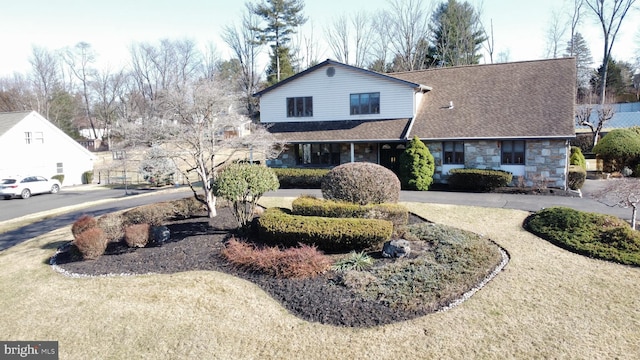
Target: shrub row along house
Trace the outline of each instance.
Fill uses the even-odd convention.
[[[403,152],[408,141],[417,136],[427,145],[436,162],[435,182],[445,182],[449,171],[455,168],[471,168],[503,170],[513,173],[515,180],[530,186],[542,183],[550,187],[566,188],[570,139],[574,138],[575,59],[571,58],[442,68],[387,74],[383,74],[328,60],[255,94],[260,99],[261,121],[274,134],[289,145],[278,158],[267,163],[273,167],[332,167],[343,163],[363,161],[381,164],[397,172],[399,155]]]

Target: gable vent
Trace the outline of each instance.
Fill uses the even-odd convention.
[[[329,77],[333,77],[335,74],[335,68],[333,67],[328,67],[326,71],[326,75]]]

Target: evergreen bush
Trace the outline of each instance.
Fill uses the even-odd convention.
[[[93,171],[85,171],[82,175],[82,179],[81,179],[83,184],[91,184],[93,180]]]
[[[626,166],[632,166],[640,161],[640,128],[636,127],[625,129],[614,129],[602,138],[592,151],[602,158],[607,164],[611,171],[621,171]]]
[[[293,168],[272,168],[272,169],[278,178],[280,184],[280,188],[312,189],[321,189],[322,178],[331,170],[327,169],[315,169]]]
[[[449,171],[450,176],[448,179],[449,188],[453,190],[468,191],[488,192],[496,188],[508,186],[512,180],[512,174],[508,172],[500,170],[474,169],[453,169]]]
[[[80,252],[85,260],[91,260],[96,259],[105,253],[107,243],[105,235],[101,229],[96,227],[94,227],[84,231],[76,236],[73,243]]]
[[[129,247],[145,247],[151,238],[151,234],[150,230],[151,228],[149,224],[134,224],[125,227],[124,232],[124,237],[125,241]]]
[[[53,176],[50,178],[58,180],[61,183],[59,184],[63,184],[63,183],[65,176],[64,174],[58,174]]]
[[[571,146],[570,163],[570,165],[574,165],[582,167],[586,172],[586,160],[580,148],[576,146]]]
[[[578,165],[570,165],[569,169],[568,178],[568,184],[567,184],[570,189],[575,190],[581,189],[583,185],[586,180],[586,170],[582,167]]]
[[[434,158],[425,144],[415,135],[405,150],[399,157],[399,178],[404,189],[426,191],[433,182],[433,176],[435,169],[435,165]]]
[[[391,221],[395,227],[406,225],[408,221],[408,210],[405,206],[398,204],[388,204],[390,203],[361,205],[357,204],[320,199],[309,196],[301,196],[294,200],[292,204],[292,213],[295,215],[328,217],[345,218],[359,218],[378,219]]]
[[[98,226],[98,222],[93,216],[87,215],[82,215],[74,222],[71,228],[72,235],[75,237],[85,231],[89,229],[94,228]]]

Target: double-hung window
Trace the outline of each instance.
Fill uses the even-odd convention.
[[[464,142],[460,141],[444,141],[443,144],[443,164],[464,164]]]
[[[287,113],[287,117],[309,117],[313,116],[313,104],[312,97],[291,97],[286,99]]]
[[[506,140],[502,141],[501,152],[501,163],[507,165],[511,164],[518,165],[525,165],[525,141],[521,140]]]
[[[32,132],[25,132],[25,140],[26,144],[31,144],[33,141],[33,136]]]
[[[380,95],[379,91],[374,93],[366,93],[350,94],[350,115],[371,114],[380,114]]]

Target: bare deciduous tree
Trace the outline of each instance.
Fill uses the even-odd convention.
[[[587,126],[591,130],[592,136],[592,146],[597,145],[600,135],[605,124],[612,118],[615,113],[615,110],[613,106],[612,101],[607,103],[598,105],[595,109],[597,116],[597,122],[591,120],[594,109],[590,95],[584,105],[576,106],[575,124],[578,126]]]
[[[53,94],[60,85],[61,77],[59,65],[59,57],[54,52],[42,47],[32,46],[32,54],[29,60],[32,67],[32,78],[35,95],[36,104],[32,105],[34,110],[42,114],[45,118],[50,119],[49,113]]]
[[[378,18],[386,23],[378,23],[379,28],[378,31],[385,31],[389,34],[388,38],[393,59],[396,63],[396,71],[411,71],[418,68],[418,63],[423,62],[423,59],[418,59],[416,55],[420,44],[429,38],[430,31],[428,27],[430,10],[424,7],[424,2],[417,0],[390,0],[389,4],[390,8],[387,12],[387,16]]]
[[[227,26],[223,28],[222,38],[232,50],[235,56],[240,62],[242,74],[241,73],[242,88],[244,92],[243,97],[245,98],[246,108],[250,117],[257,113],[258,103],[252,95],[257,91],[262,71],[258,71],[258,58],[263,50],[263,43],[257,40],[261,34],[258,30],[260,23],[260,19],[251,9],[247,3],[246,10],[243,14],[242,21],[239,26]]]
[[[603,86],[600,89],[600,103],[604,106],[605,100],[609,61],[611,60],[611,54],[616,37],[624,19],[636,0],[584,0],[587,7],[591,10],[593,15],[597,18],[602,30],[604,40],[603,49],[603,55],[602,70],[600,74],[600,82]]]
[[[632,211],[631,222],[631,226],[635,231],[636,227],[636,221],[637,209],[640,202],[640,179],[634,178],[625,178],[621,179],[616,179],[608,180],[606,185],[591,196],[599,202],[610,207],[630,208]]]
[[[369,54],[373,41],[373,27],[366,12],[360,11],[350,16],[342,15],[336,18],[332,24],[325,29],[326,39],[333,54],[338,61],[359,67],[365,67],[369,62]]]
[[[88,122],[93,133],[94,138],[98,139],[95,122],[93,117],[91,104],[93,103],[91,88],[92,88],[92,82],[96,75],[96,70],[92,66],[96,61],[94,52],[90,44],[84,42],[80,42],[72,49],[67,49],[64,53],[63,58],[67,65],[70,72],[79,82],[79,92],[83,99],[83,103],[84,107],[83,112],[85,117]]]
[[[553,10],[549,23],[548,28],[546,32],[546,51],[545,58],[558,58],[562,49],[564,35],[567,29],[566,25],[563,21],[560,14]]]

